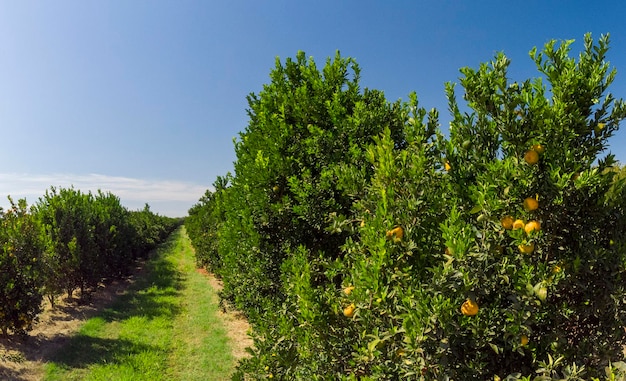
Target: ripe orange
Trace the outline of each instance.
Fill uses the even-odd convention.
[[[514,230],[515,230],[519,229],[524,228],[525,224],[523,220],[519,219],[517,221],[516,219],[512,226]]]
[[[352,286],[347,286],[349,287],[344,288],[343,292],[347,295],[351,295],[350,294],[354,289],[356,287]]]
[[[529,339],[526,335],[522,335],[520,341],[521,346],[526,346],[528,344],[529,340]]]
[[[601,133],[604,128],[606,124],[604,123],[598,123],[596,127],[595,126],[594,131],[598,136]]]
[[[447,160],[444,164],[444,167],[446,171],[450,171],[451,170],[451,166]]]
[[[462,304],[461,308],[461,312],[466,316],[473,316],[477,314],[479,309],[479,308],[478,304],[474,301],[470,299],[468,299]]]
[[[504,228],[504,229],[509,230],[513,228],[514,221],[512,216],[506,216],[501,219],[501,223]]]
[[[524,244],[520,244],[518,247],[519,249],[522,253],[529,254],[533,252],[535,248],[535,244],[531,242],[532,243]]]
[[[540,144],[536,144],[532,146],[531,149],[535,151],[539,154],[543,154],[545,151],[545,147]]]
[[[536,151],[532,150],[528,150],[525,154],[524,156],[524,160],[530,165],[534,165],[538,163],[539,159],[539,155]]]
[[[355,304],[350,304],[350,305],[344,308],[343,312],[344,316],[348,317],[349,318],[353,317],[355,310]]]
[[[539,206],[538,202],[535,198],[531,197],[527,197],[523,202],[523,206],[526,211],[535,211]]]
[[[538,221],[534,220],[530,221],[524,226],[524,229],[527,234],[532,234],[530,233],[534,231],[539,232],[541,229],[541,225]]]
[[[393,239],[395,243],[396,242],[400,241],[403,237],[403,228],[399,226],[389,231],[387,231],[386,236],[389,239]]]

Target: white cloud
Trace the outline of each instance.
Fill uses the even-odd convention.
[[[51,186],[67,188],[72,186],[76,189],[85,192],[91,191],[93,193],[99,189],[105,192],[110,192],[119,197],[123,205],[132,210],[143,208],[144,204],[148,203],[153,211],[163,215],[172,216],[185,216],[189,208],[199,200],[209,186],[200,184],[180,181],[156,180],[141,179],[95,174],[82,175],[66,174],[34,174],[0,173],[0,206],[6,207],[9,203],[7,197],[9,195],[15,200],[26,198],[29,204],[35,203]]]

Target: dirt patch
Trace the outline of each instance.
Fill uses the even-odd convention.
[[[224,306],[219,312],[219,316],[221,317],[228,336],[231,342],[233,351],[233,356],[238,360],[245,357],[249,357],[249,353],[245,349],[253,346],[253,340],[248,334],[250,330],[250,326],[244,315],[238,311]],[[196,271],[204,275],[207,279],[210,286],[217,292],[223,289],[223,283],[205,269],[197,269]]]
[[[107,284],[101,284],[96,291],[90,294],[87,302],[75,299],[58,298],[53,309],[47,299],[44,303],[44,310],[30,332],[25,336],[16,336],[0,337],[0,379],[5,380],[35,381],[43,378],[43,364],[50,360],[51,356],[67,342],[79,329],[85,321],[94,316],[113,301],[118,296],[123,294],[130,284],[134,283],[135,279],[143,274],[145,261],[136,265],[132,275],[124,279],[112,281]]]

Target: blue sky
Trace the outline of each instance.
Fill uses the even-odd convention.
[[[122,0],[100,1],[81,0],[37,1],[0,1],[0,205],[4,205],[7,194],[33,202],[50,186],[73,186],[84,191],[100,189],[113,191],[130,209],[141,208],[146,201],[160,214],[182,217],[217,177],[231,171],[235,158],[232,141],[247,125],[246,94],[259,91],[267,81],[277,56],[284,60],[302,50],[317,61],[319,67],[338,50],[345,56],[355,57],[362,70],[362,86],[382,90],[389,100],[405,99],[414,90],[423,107],[440,109],[442,126],[447,126],[447,108],[443,89],[445,81],[458,81],[461,66],[476,67],[502,50],[511,60],[510,80],[522,80],[539,75],[527,53],[534,46],[540,47],[550,39],[576,39],[572,53],[580,51],[584,34],[590,31],[596,39],[603,33],[611,33],[611,50],[608,57],[619,73],[610,91],[618,97],[626,97],[626,3],[619,1],[527,1],[519,2],[485,1],[258,1]],[[611,150],[621,162],[626,162],[626,131],[619,131],[612,141]]]

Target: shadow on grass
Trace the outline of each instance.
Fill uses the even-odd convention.
[[[125,339],[114,339],[100,338],[83,335],[77,335],[68,342],[63,350],[51,356],[50,361],[68,368],[85,368],[93,364],[107,364],[124,362],[126,358],[145,352],[151,352],[158,351],[158,348]]]
[[[167,253],[174,251],[177,234],[173,234],[166,242],[153,252],[152,256],[146,265],[146,273],[144,277],[138,279],[134,284],[130,286],[126,293],[118,297],[112,304],[96,315],[108,322],[125,320],[135,316],[141,316],[150,319],[158,317],[166,317],[171,318],[180,313],[180,306],[175,303],[176,299],[183,287],[185,276],[177,270],[176,265],[167,258]]]

